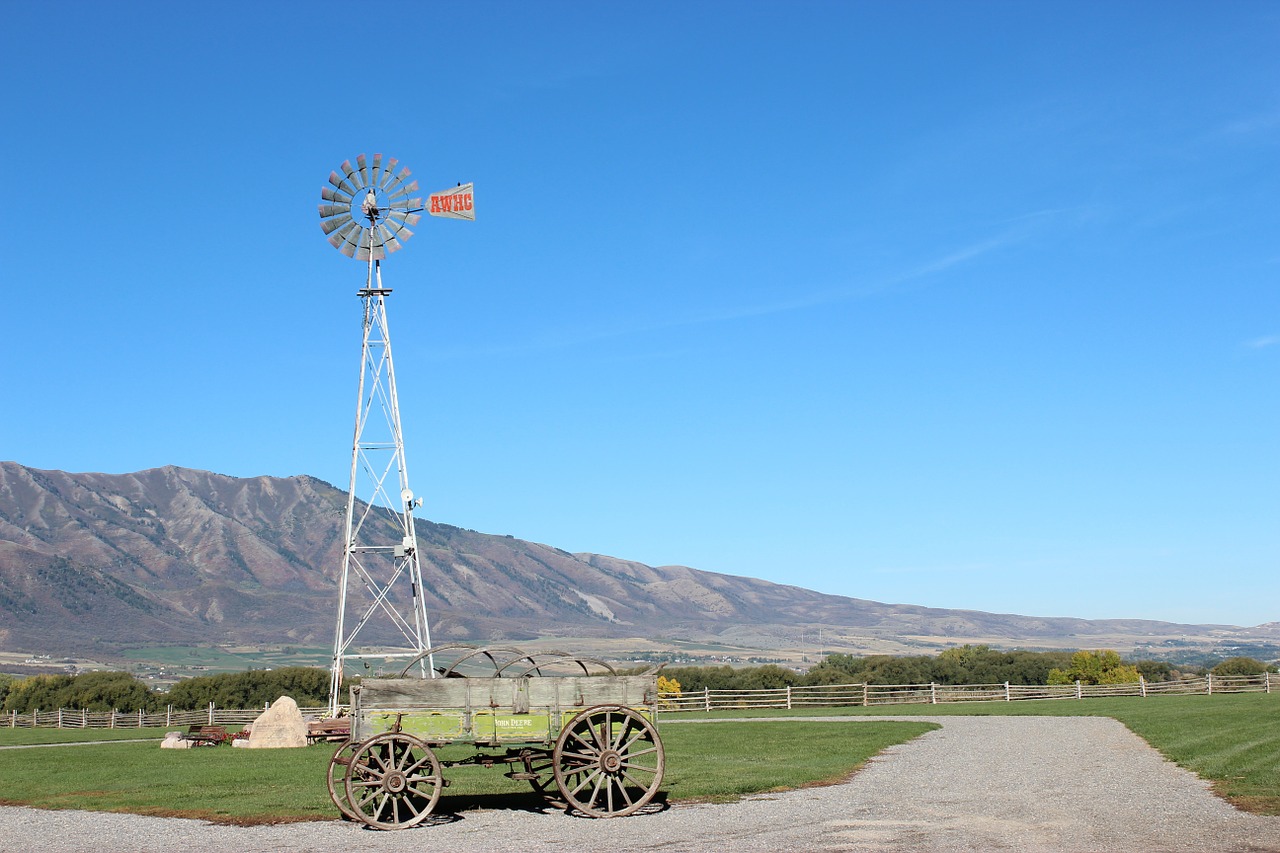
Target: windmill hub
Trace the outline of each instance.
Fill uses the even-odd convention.
[[[377,196],[373,190],[369,190],[366,195],[361,205],[361,209],[365,217],[369,219],[371,223],[377,223],[379,218],[380,211]]]

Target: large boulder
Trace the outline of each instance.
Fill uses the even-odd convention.
[[[181,732],[173,731],[175,732],[168,732],[160,744],[161,748],[172,749],[186,749],[192,746],[192,742],[183,739]]]
[[[265,711],[253,722],[250,735],[247,742],[249,748],[274,748],[303,747],[307,746],[307,726],[295,701],[290,697],[282,696]]]

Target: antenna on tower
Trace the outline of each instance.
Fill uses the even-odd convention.
[[[434,677],[434,661],[424,652],[432,648],[412,509],[423,502],[410,490],[386,305],[391,290],[382,286],[381,262],[411,237],[423,211],[437,217],[474,220],[473,185],[469,183],[430,195],[428,203],[413,195],[419,188],[416,180],[405,183],[411,172],[392,157],[358,155],[354,167],[349,159],[329,175],[319,207],[321,227],[331,244],[348,257],[369,263],[365,285],[358,293],[363,303],[362,354],[345,521],[338,607],[331,670],[329,713],[334,717],[343,703],[339,690],[347,662],[400,658],[416,659],[424,677]]]

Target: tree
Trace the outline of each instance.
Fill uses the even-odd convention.
[[[1271,671],[1276,671],[1275,666],[1269,666],[1263,662],[1250,657],[1239,656],[1227,659],[1215,665],[1210,671],[1214,676],[1248,676],[1259,675]]]
[[[75,677],[70,685],[59,692],[58,707],[85,709],[91,711],[119,711],[154,710],[162,703],[158,696],[145,684],[128,672],[101,671],[84,673]]]
[[[37,710],[50,710],[59,708],[59,693],[72,684],[73,676],[47,674],[32,676],[13,682],[5,699],[4,710],[22,713],[31,713]]]
[[[1072,655],[1070,669],[1064,670],[1055,668],[1049,672],[1048,683],[1052,685],[1072,684],[1078,681],[1084,684],[1118,684],[1139,682],[1140,678],[1138,670],[1135,666],[1124,664],[1118,653],[1112,650],[1103,650],[1093,651],[1081,650]]]

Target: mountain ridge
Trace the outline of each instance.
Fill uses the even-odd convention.
[[[67,473],[0,461],[0,648],[35,651],[110,650],[132,645],[171,643],[330,643],[334,629],[346,493],[310,475],[240,478],[170,465],[127,474]],[[750,640],[757,648],[782,647],[805,631],[821,630],[855,648],[861,640],[928,649],[971,640],[1010,646],[1060,645],[1073,636],[1086,648],[1093,639],[1198,637],[1223,642],[1280,642],[1280,622],[1249,628],[1129,619],[1095,620],[988,613],[876,602],[682,566],[653,566],[606,555],[567,552],[552,546],[415,519],[433,636],[438,640],[517,640],[543,636],[692,638]]]

